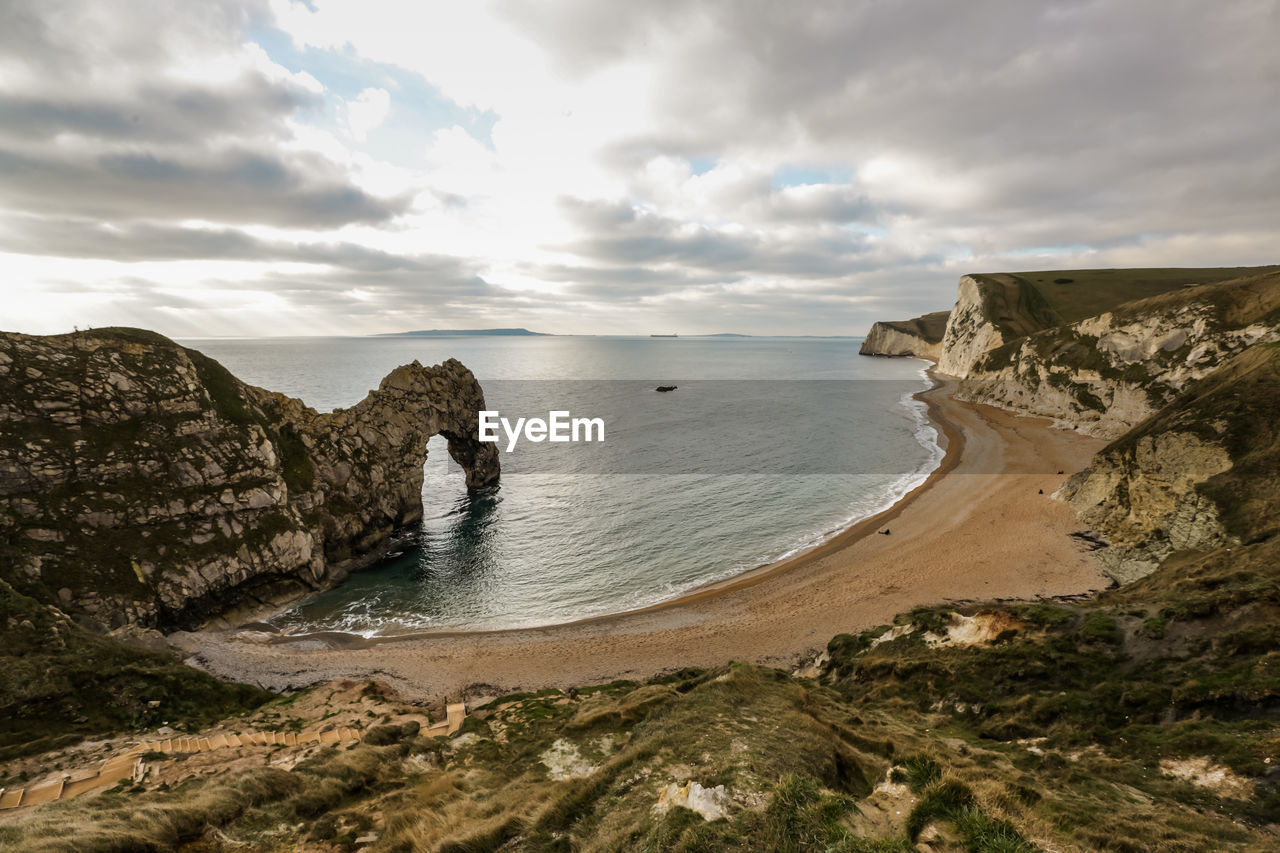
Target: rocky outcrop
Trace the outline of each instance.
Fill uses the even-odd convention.
[[[1152,573],[1167,557],[1186,551],[1207,551],[1225,545],[1254,542],[1273,535],[1280,527],[1280,495],[1275,490],[1280,458],[1280,346],[1264,344],[1247,350],[1189,389],[1181,398],[1098,453],[1088,468],[1070,478],[1055,496],[1071,503],[1081,519],[1107,540],[1110,546],[1095,553],[1109,574],[1123,584]]]
[[[882,321],[874,323],[860,346],[860,355],[894,357],[915,357],[938,361],[942,351],[942,341],[950,311],[939,311],[905,321]]]
[[[987,352],[1015,339],[1058,324],[1062,319],[1034,287],[1015,276],[1004,274],[967,275],[960,278],[956,303],[950,313],[943,338],[938,368],[941,373],[960,378],[967,377],[973,364]]]
[[[1067,482],[1057,495],[1071,503],[1083,520],[1111,544],[1096,553],[1109,573],[1122,583],[1147,575],[1171,555],[1248,542],[1270,530],[1278,501],[1266,485],[1280,480],[1273,426],[1280,422],[1276,342],[1280,342],[1280,267],[1206,269],[1096,270],[964,276],[943,336],[938,371],[961,378],[956,396],[1026,414],[1052,418],[1060,426],[1117,440],[1096,457],[1091,467]]]
[[[1227,282],[1196,286],[1125,304],[1101,315],[1020,338],[983,354],[970,365],[959,390],[959,397],[1034,415],[1053,418],[1062,425],[1107,438],[1117,437],[1154,413],[1238,353],[1258,343],[1280,340],[1280,274],[1271,273]]]
[[[287,396],[246,385],[213,360],[153,333],[127,328],[45,337],[0,333],[0,575],[24,593],[101,626],[190,627],[239,605],[285,597],[326,586],[385,553],[398,529],[422,518],[421,492],[427,439],[442,434],[472,488],[494,483],[499,473],[496,447],[476,441],[477,412],[485,406],[482,392],[471,372],[454,359],[431,368],[414,363],[395,370],[353,408],[322,414]]]

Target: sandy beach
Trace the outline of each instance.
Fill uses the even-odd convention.
[[[1110,585],[1095,561],[1070,534],[1082,529],[1071,510],[1049,496],[1067,476],[1085,466],[1104,441],[1053,428],[1047,422],[953,399],[954,382],[944,381],[924,395],[947,455],[930,479],[886,511],[854,526],[808,552],[648,609],[550,627],[492,632],[430,634],[374,640],[344,635],[316,635],[285,639],[252,632],[212,631],[174,634],[170,640],[197,665],[223,677],[283,690],[341,678],[383,680],[407,698],[437,702],[553,686],[566,687],[623,678],[638,679],[686,666],[715,666],[731,659],[788,667],[824,646],[833,635],[874,627],[915,606],[950,602],[1045,598],[1087,593]]]

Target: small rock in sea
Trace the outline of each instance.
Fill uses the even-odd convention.
[[[678,386],[674,385],[664,386],[657,386],[655,390],[658,392],[669,392],[677,389]]]
[[[1039,489],[1041,490],[1038,490],[1038,494],[1042,495],[1044,494],[1043,489]]]

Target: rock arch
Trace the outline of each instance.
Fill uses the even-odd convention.
[[[57,337],[0,333],[0,517],[0,575],[21,591],[107,629],[130,623],[164,628],[191,627],[217,616],[323,588],[388,553],[401,527],[422,519],[423,465],[430,436],[443,434],[471,489],[495,484],[500,476],[497,447],[476,439],[484,395],[471,371],[454,359],[429,368],[416,362],[394,369],[365,399],[349,409],[320,414],[297,399],[244,384],[213,359],[152,332],[135,329],[101,329]]]

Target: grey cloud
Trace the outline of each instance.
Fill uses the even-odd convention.
[[[524,265],[521,270],[542,280],[565,285],[569,294],[576,298],[623,300],[634,300],[681,290],[716,288],[721,289],[742,279],[740,275],[711,272],[700,273],[677,267],[562,265]]]
[[[191,82],[180,65],[241,50],[245,27],[266,15],[261,3],[213,0],[172,9],[145,2],[19,2],[5,4],[0,21],[0,70],[8,83],[0,98],[0,206],[47,215],[119,220],[175,218],[315,229],[386,221],[406,211],[411,194],[379,199],[360,188],[344,166],[313,152],[291,150],[282,143],[292,140],[291,116],[321,103],[318,96],[290,78],[273,79],[249,64],[234,78],[216,84]]]
[[[587,260],[618,267],[670,265],[690,271],[714,272],[724,276],[738,277],[750,274],[780,275],[801,278],[841,277],[884,259],[871,252],[868,238],[864,234],[839,228],[811,228],[799,235],[776,236],[721,230],[705,226],[691,227],[675,219],[651,213],[625,212],[619,203],[585,203],[574,201],[566,203],[573,221],[586,233],[581,239],[561,248]]]
[[[521,19],[570,73],[585,74],[636,57],[660,57],[659,121],[641,137],[623,141],[601,156],[623,173],[658,155],[700,157],[742,153],[766,159],[781,151],[802,150],[860,167],[882,155],[927,165],[941,176],[969,179],[976,195],[954,203],[938,195],[907,200],[889,186],[803,210],[816,221],[901,214],[923,234],[963,233],[1002,251],[1037,245],[1138,241],[1150,233],[1201,235],[1208,239],[1280,220],[1280,109],[1280,54],[1273,49],[1280,7],[1262,0],[1210,5],[1187,0],[1131,2],[949,2],[887,3],[838,1],[791,4],[714,0],[671,7],[631,3],[607,16],[589,11],[589,0],[540,5]],[[794,211],[774,206],[779,220]]]
[[[360,190],[341,164],[288,151],[289,121],[314,102],[305,89],[252,74],[210,89],[169,77],[166,69],[187,50],[238,50],[246,25],[266,15],[258,1],[212,0],[162,14],[143,0],[0,4],[0,73],[25,82],[0,94],[0,206],[29,216],[3,222],[8,246],[28,239],[25,251],[122,260],[204,258],[307,261],[329,267],[316,276],[278,276],[221,287],[269,287],[290,302],[399,327],[397,309],[514,326],[513,310],[574,330],[624,306],[645,324],[658,310],[705,315],[709,330],[859,332],[873,321],[947,307],[961,272],[1124,260],[1163,265],[1173,251],[1179,264],[1249,262],[1273,251],[1280,214],[1280,53],[1273,48],[1280,7],[1269,0],[1134,0],[1124,3],[1014,0],[772,3],[765,0],[675,0],[622,4],[577,0],[501,4],[519,27],[543,45],[554,68],[577,80],[633,58],[656,65],[659,77],[652,126],[598,154],[619,178],[620,198],[562,200],[559,213],[578,231],[562,264],[527,265],[521,272],[558,284],[564,296],[502,289],[477,260],[388,255],[339,241],[301,246],[255,239],[231,226],[256,222],[318,230],[355,222],[384,224],[406,209],[407,199],[377,199]],[[719,188],[704,222],[683,222],[644,181],[643,167],[655,157],[734,158],[763,166],[736,185]],[[796,158],[851,167],[849,183],[800,189],[771,186],[766,168]],[[867,165],[880,157],[907,165],[905,178],[877,181]],[[176,223],[193,216],[219,225],[197,233]],[[436,194],[447,208],[462,209],[466,199]],[[940,185],[931,187],[909,171],[917,164]],[[134,304],[164,297],[137,287]],[[77,137],[76,147],[51,144],[58,135]]]
[[[207,51],[212,47],[234,50],[247,26],[270,20],[264,0],[204,0],[169,9],[150,0],[113,0],[109,3],[71,0],[8,0],[0,6],[0,62],[19,63],[36,71],[40,77],[54,83],[78,80],[91,73],[152,66],[197,49]]]
[[[242,148],[164,155],[149,152],[103,153],[86,160],[54,151],[28,154],[0,148],[0,200],[12,208],[38,213],[112,219],[174,217],[313,228],[333,227],[352,222],[377,222],[389,219],[407,210],[410,198],[379,199],[350,184],[332,162],[305,152],[262,153]]]
[[[459,260],[448,256],[393,254],[350,242],[315,242],[299,243],[263,240],[239,230],[228,228],[189,228],[149,222],[110,224],[89,220],[24,216],[0,219],[0,250],[24,254],[131,261],[203,260],[289,262],[321,264],[364,273],[379,273],[400,270],[431,272],[453,267]]]
[[[788,222],[872,222],[889,211],[873,204],[863,192],[851,186],[835,185],[822,185],[800,189],[788,188],[770,193],[764,202],[766,218]]]
[[[151,145],[181,143],[205,146],[215,137],[266,134],[278,137],[285,132],[280,120],[302,109],[317,107],[322,100],[314,93],[294,84],[269,80],[257,74],[249,74],[231,84],[217,89],[184,83],[156,82],[143,85],[133,92],[95,97],[79,94],[20,95],[9,93],[0,94],[0,136],[42,140],[68,133],[114,141],[144,142]]]
[[[406,318],[457,315],[477,316],[487,312],[510,311],[514,305],[507,292],[480,277],[464,259],[448,263],[442,258],[436,270],[398,270],[374,275],[348,270],[333,270],[313,275],[267,273],[251,280],[208,278],[196,288],[179,287],[132,274],[98,282],[95,290],[109,292],[112,297],[101,318],[94,321],[100,324],[127,324],[160,329],[171,335],[227,334],[235,332],[235,312],[261,292],[268,292],[278,302],[280,316],[322,316],[341,321],[353,333],[413,328]],[[70,303],[86,289],[78,282],[65,282],[60,291]],[[206,291],[218,291],[218,300],[199,298]]]
[[[628,225],[636,220],[635,208],[627,202],[601,199],[583,199],[572,197],[562,197],[558,199],[559,209],[567,220],[576,225],[591,228],[614,228]]]

